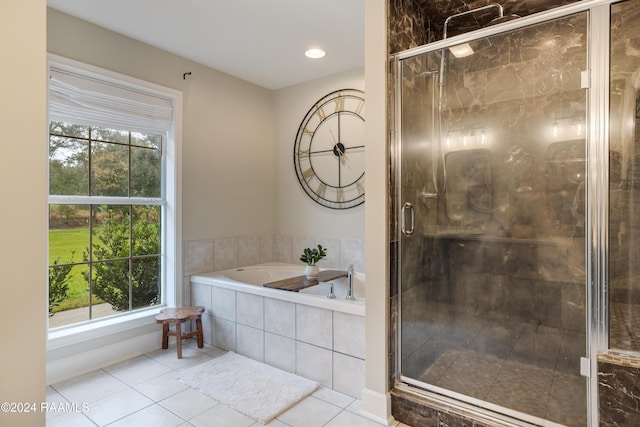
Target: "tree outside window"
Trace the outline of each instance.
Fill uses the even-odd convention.
[[[162,136],[81,125],[54,121],[50,123],[49,154],[49,313],[53,320],[58,316],[59,321],[50,322],[54,326],[88,320],[159,304],[161,300],[161,281],[162,261],[161,226],[163,206],[162,191]]]

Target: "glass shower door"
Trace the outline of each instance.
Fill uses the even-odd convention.
[[[429,52],[399,61],[399,146],[396,205],[402,230],[399,237],[399,369],[402,382],[533,422],[548,420],[570,426],[584,426],[587,422],[587,384],[579,369],[586,350],[585,191],[587,90],[581,87],[582,72],[587,69],[587,17],[585,13],[469,42],[466,56],[457,57],[448,49]]]

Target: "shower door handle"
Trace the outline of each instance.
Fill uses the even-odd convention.
[[[413,205],[406,201],[402,208],[401,217],[401,228],[402,232],[405,236],[409,236],[414,233],[415,217],[415,210]],[[410,221],[409,219],[410,228],[406,228],[406,220],[407,212],[408,210]]]

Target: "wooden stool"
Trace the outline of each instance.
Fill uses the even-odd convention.
[[[205,310],[203,306],[198,306],[194,307],[164,308],[159,314],[155,316],[156,323],[163,325],[162,349],[168,349],[168,336],[175,336],[177,343],[177,355],[178,359],[182,359],[182,340],[191,337],[197,336],[197,344],[199,348],[203,348],[203,335],[201,315]],[[182,334],[181,327],[181,323],[190,320],[196,320],[196,324],[197,330],[193,332]],[[169,329],[170,323],[175,323],[175,332]]]

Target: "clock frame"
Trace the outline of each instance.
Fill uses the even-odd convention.
[[[319,99],[309,110],[302,121],[297,132],[293,153],[294,165],[298,181],[305,192],[312,200],[321,205],[333,209],[348,209],[361,205],[364,201],[365,192],[364,188],[364,109],[365,103],[364,92],[356,89],[341,89],[332,92]]]

